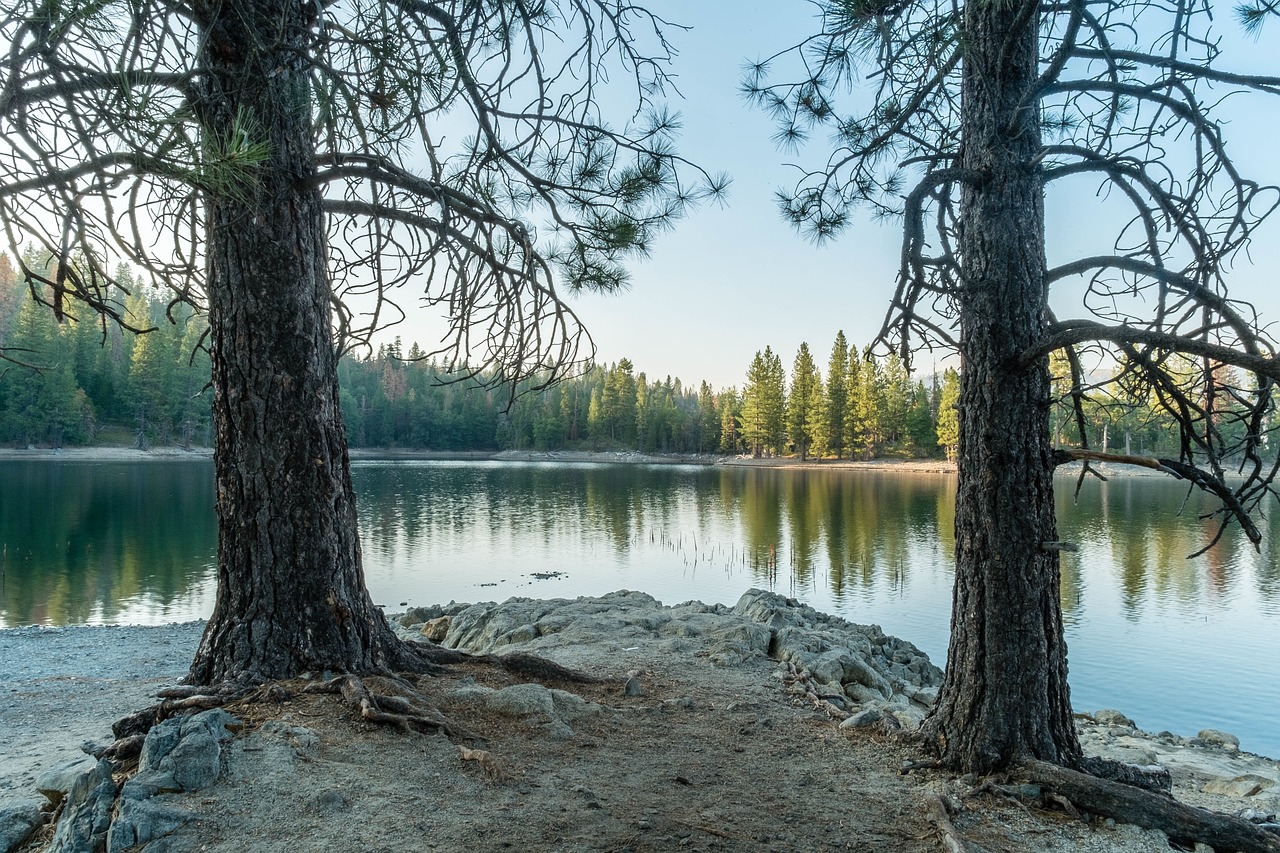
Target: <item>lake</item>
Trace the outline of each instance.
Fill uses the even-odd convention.
[[[945,662],[953,568],[954,476],[873,471],[764,469],[725,467],[415,461],[357,461],[354,470],[368,582],[375,601],[392,610],[438,602],[597,595],[621,588],[644,590],[668,604],[693,599],[731,604],[750,586],[767,587],[914,642],[940,665]],[[1080,711],[1119,707],[1145,729],[1191,735],[1203,727],[1237,733],[1245,749],[1280,757],[1280,680],[1275,677],[1280,629],[1280,571],[1272,550],[1280,525],[1270,512],[1261,555],[1233,530],[1206,556],[1187,559],[1214,531],[1199,515],[1210,504],[1172,481],[1150,477],[1118,477],[1107,483],[1087,482],[1077,503],[1069,479],[1059,479],[1060,538],[1080,543],[1079,553],[1064,555],[1062,596],[1068,641],[1073,704]],[[207,459],[122,463],[0,460],[0,624],[152,624],[206,617],[212,610],[215,533],[212,464]]]

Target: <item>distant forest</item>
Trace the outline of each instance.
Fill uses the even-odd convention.
[[[895,354],[881,360],[849,343],[841,331],[833,343],[823,371],[803,343],[787,372],[779,355],[766,345],[746,367],[744,385],[715,390],[705,381],[692,385],[673,377],[651,378],[625,358],[536,392],[519,389],[513,404],[509,391],[456,382],[414,344],[405,352],[399,339],[366,358],[344,357],[339,369],[345,425],[351,446],[464,451],[519,449],[631,450],[661,453],[706,453],[865,459],[885,457],[930,458],[953,454],[957,435],[958,374],[952,368],[924,379],[912,378]],[[11,259],[0,252],[0,346],[8,360],[0,362],[0,443],[17,447],[105,444],[208,446],[211,441],[208,356],[200,347],[206,325],[188,309],[168,313],[168,303],[151,293],[125,269],[118,270],[121,282],[134,284],[122,302],[130,325],[155,330],[139,336],[93,317],[67,316],[59,323],[50,308],[34,301]],[[1089,408],[1089,419],[1107,427],[1116,448],[1149,453],[1175,450],[1179,436],[1156,406],[1115,399]],[[1056,440],[1069,444],[1071,415],[1064,403],[1055,405]],[[28,266],[39,266],[39,257],[25,257]]]

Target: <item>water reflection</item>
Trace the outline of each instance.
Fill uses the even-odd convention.
[[[0,492],[0,559],[0,625],[57,624],[172,621],[212,605],[211,572],[217,542],[213,518],[213,470],[209,462],[96,465],[66,462],[5,462],[0,464],[4,485]]]
[[[1275,603],[1277,589],[1272,561],[1258,555],[1237,529],[1229,529],[1218,545],[1199,558],[1188,559],[1217,533],[1217,517],[1206,517],[1214,508],[1213,500],[1178,483],[1150,477],[1128,477],[1101,484],[1086,484],[1078,504],[1072,500],[1072,483],[1060,482],[1058,512],[1062,537],[1080,543],[1081,551],[1077,558],[1064,560],[1064,565],[1093,562],[1112,565],[1123,614],[1132,621],[1139,621],[1149,608],[1172,608],[1184,611],[1202,606],[1225,605],[1242,593],[1239,579],[1246,574],[1257,576],[1256,592],[1264,602]],[[1274,519],[1263,520],[1265,549],[1278,533]],[[1064,606],[1069,602],[1068,578],[1064,577]]]
[[[602,594],[624,588],[643,590],[668,603],[697,599],[732,604],[749,586],[766,586],[832,612],[909,639],[941,663],[945,659],[953,575],[955,477],[820,470],[397,461],[357,464],[354,471],[368,584],[376,602],[387,605]],[[1058,480],[1059,536],[1081,548],[1063,556],[1061,595],[1068,632],[1073,696],[1079,708],[1121,707],[1148,727],[1194,733],[1197,727],[1217,727],[1263,738],[1245,746],[1280,754],[1280,722],[1263,722],[1280,700],[1280,686],[1256,676],[1272,668],[1271,656],[1280,627],[1280,572],[1271,550],[1280,535],[1276,512],[1264,521],[1263,554],[1232,530],[1208,556],[1187,560],[1214,531],[1200,515],[1212,505],[1173,481],[1135,477],[1086,482],[1077,500],[1070,479]],[[0,539],[6,565],[0,584],[0,623],[158,622],[207,615],[212,606],[211,567],[215,545],[211,467],[207,462],[100,465],[0,462]],[[1215,691],[1186,691],[1187,673],[1215,672]]]

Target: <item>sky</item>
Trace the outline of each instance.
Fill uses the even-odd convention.
[[[789,368],[801,341],[807,341],[823,373],[836,331],[842,328],[851,343],[866,344],[879,329],[894,287],[900,243],[898,224],[862,218],[832,243],[817,247],[781,220],[774,204],[774,191],[795,179],[785,163],[797,157],[775,147],[771,122],[737,94],[744,62],[765,57],[817,30],[813,6],[802,0],[734,4],[732,12],[710,0],[652,0],[647,7],[692,29],[673,38],[680,51],[673,68],[683,98],[671,101],[683,118],[679,152],[712,171],[726,171],[734,180],[725,206],[699,208],[656,241],[651,257],[631,266],[631,287],[613,295],[583,294],[571,303],[597,342],[598,361],[606,364],[626,356],[652,380],[671,375],[693,384],[705,379],[716,389],[742,383],[754,353],[769,344]],[[1231,120],[1226,132],[1242,165],[1262,183],[1280,183],[1280,161],[1274,141],[1280,138],[1280,102],[1255,96],[1222,114]],[[1090,184],[1063,198],[1050,197],[1047,208],[1051,263],[1055,254],[1074,254],[1091,241],[1103,205]],[[1280,292],[1274,271],[1280,268],[1280,222],[1279,218],[1264,229],[1252,252],[1253,265],[1238,268],[1231,281],[1237,294],[1254,299],[1272,319],[1280,320]],[[1274,26],[1256,43],[1241,39],[1225,66],[1253,73],[1280,73],[1273,51],[1280,43],[1280,26]],[[926,354],[916,369],[931,373],[935,361]],[[1223,31],[1236,26],[1227,13],[1217,21]],[[810,162],[826,153],[819,145],[808,154]]]
[[[733,181],[725,204],[700,207],[656,241],[651,257],[631,266],[631,285],[624,293],[577,297],[572,304],[596,340],[599,361],[607,363],[626,356],[652,380],[677,375],[688,384],[707,380],[716,389],[742,383],[755,352],[771,345],[788,370],[801,341],[807,341],[823,372],[837,330],[843,329],[849,340],[863,346],[877,333],[894,286],[899,244],[897,226],[864,221],[833,243],[817,247],[780,218],[773,198],[777,189],[794,181],[793,171],[783,164],[789,157],[771,141],[776,130],[770,120],[738,95],[744,63],[766,57],[814,31],[813,7],[806,2],[740,3],[727,15],[719,2],[659,0],[648,4],[653,11],[692,28],[672,37],[680,51],[673,68],[682,99],[672,99],[684,122],[678,146],[682,155],[714,172],[727,172]]]

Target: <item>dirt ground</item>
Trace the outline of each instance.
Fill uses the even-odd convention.
[[[954,820],[965,836],[990,851],[1087,851],[1110,853],[1169,850],[1163,835],[1071,818],[989,794],[966,798],[974,783],[928,771],[900,774],[903,762],[917,756],[910,747],[876,729],[844,730],[787,692],[774,662],[757,660],[735,667],[716,667],[697,654],[604,644],[558,650],[551,657],[605,679],[600,685],[547,684],[576,694],[600,710],[574,716],[569,734],[534,716],[514,717],[487,710],[472,699],[479,687],[501,688],[519,680],[489,667],[468,666],[422,686],[455,721],[484,737],[480,756],[445,738],[361,722],[334,696],[296,694],[289,702],[232,708],[248,722],[226,779],[196,794],[175,795],[175,806],[195,817],[157,851],[357,851],[450,850],[463,851],[933,851],[943,849],[925,814],[929,796],[949,792],[964,806]],[[281,762],[278,751],[257,747],[250,733],[269,718],[314,730],[319,745]],[[627,697],[622,686],[633,672],[643,692]]]

